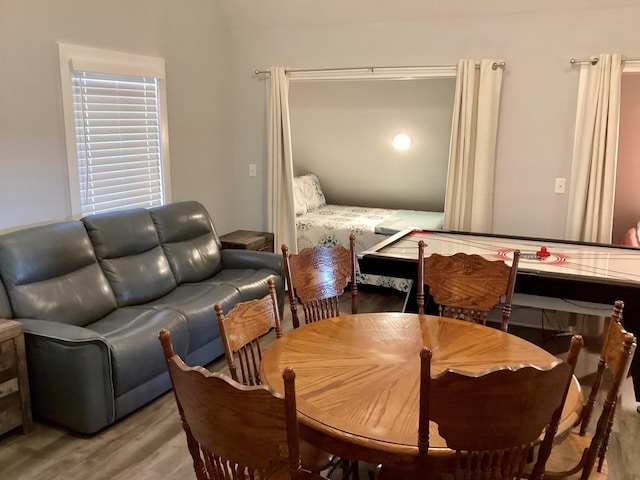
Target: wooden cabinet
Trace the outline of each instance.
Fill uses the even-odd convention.
[[[271,252],[274,253],[274,234],[269,232],[252,231],[242,230],[238,230],[221,236],[220,238],[223,249],[240,249]]]
[[[32,427],[32,420],[24,340],[22,324],[16,321],[0,319],[0,435],[21,425],[23,433],[27,433]]]

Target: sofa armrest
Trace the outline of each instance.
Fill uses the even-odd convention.
[[[33,411],[36,416],[54,421],[82,433],[94,433],[113,422],[115,418],[114,393],[111,356],[109,344],[103,336],[86,328],[50,321],[18,318],[24,327],[30,385]]]
[[[283,263],[282,256],[274,253],[249,250],[233,249],[221,249],[222,269],[239,269],[248,268],[257,270],[265,268],[273,270],[282,276],[283,271]]]
[[[101,335],[93,331],[86,328],[52,321],[32,319],[18,319],[23,325],[25,334],[33,334],[48,338],[52,340],[68,342],[79,342],[94,341],[101,342],[108,346],[106,339]]]

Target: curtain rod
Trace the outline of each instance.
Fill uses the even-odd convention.
[[[571,57],[570,62],[572,65],[589,63],[595,66],[598,62],[598,58],[584,59],[576,59],[572,58]]]
[[[599,59],[596,57],[588,59],[577,59],[571,58],[570,61],[571,64],[574,65],[589,63],[592,65],[596,65],[598,63]],[[640,59],[627,58],[623,58],[622,61],[625,62],[639,62],[640,60]]]
[[[431,68],[435,67],[442,68],[454,68],[458,65],[423,65],[421,66],[388,66],[350,67],[328,68],[304,69],[286,69],[284,73],[311,72],[340,71],[366,70],[372,73],[376,70],[391,69],[425,68]],[[493,62],[492,69],[495,70],[498,68],[504,68],[506,64],[503,60],[502,62]],[[267,70],[255,70],[254,75],[268,75],[271,73]],[[476,64],[477,68],[480,64]]]

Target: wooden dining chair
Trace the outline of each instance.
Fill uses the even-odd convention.
[[[421,240],[418,244],[418,286],[417,299],[418,313],[424,313],[425,303],[425,284],[429,289],[429,293],[437,304],[440,315],[485,324],[490,311],[500,303],[504,295],[504,301],[502,311],[501,330],[507,331],[509,318],[511,314],[511,306],[520,254],[519,250],[514,251],[511,267],[501,260],[488,260],[481,256],[473,254],[457,253],[451,256],[445,256],[435,253],[425,258],[424,253],[425,243]]]
[[[256,299],[238,304],[225,315],[220,304],[214,305],[217,315],[220,334],[224,349],[227,363],[232,379],[248,386],[261,385],[260,372],[260,364],[262,357],[262,349],[260,345],[260,338],[271,330],[275,330],[276,338],[280,338],[282,333],[277,303],[275,284],[272,279],[268,279],[269,294],[261,299]],[[332,455],[301,440],[300,445],[302,464],[305,469],[314,472],[319,472],[334,467],[337,462]]]
[[[202,367],[189,367],[174,353],[169,331],[164,328],[159,334],[172,384],[178,410],[187,439],[188,448],[192,457],[197,480],[208,480],[222,478],[247,479],[322,479],[320,475],[309,473],[301,468],[298,425],[295,392],[295,374],[292,368],[285,369],[283,375],[285,390],[284,397],[267,386],[244,386],[220,373],[212,373]]]
[[[556,432],[577,359],[583,343],[582,336],[576,335],[572,340],[568,361],[558,360],[550,369],[541,369],[530,365],[515,369],[494,369],[479,375],[470,375],[448,370],[431,378],[431,351],[425,346],[420,353],[421,366],[417,472],[419,478],[451,478],[458,480],[472,478],[511,479],[521,477],[534,452],[534,448],[542,438],[535,469],[529,478],[536,480],[543,478],[544,466]],[[438,424],[438,431],[450,449],[455,450],[455,461],[445,467],[432,460],[429,453],[429,421]]]
[[[282,335],[275,285],[273,279],[268,280],[269,291],[268,295],[260,299],[239,303],[225,315],[220,304],[214,305],[217,316],[219,329],[227,363],[231,376],[234,380],[246,385],[260,385],[260,363],[262,356],[262,351],[259,339],[273,329],[277,339]],[[238,367],[240,371],[240,377],[238,373]]]
[[[565,440],[554,448],[548,461],[545,479],[567,478],[572,479],[605,479],[607,475],[605,457],[609,441],[617,403],[619,402],[621,387],[627,376],[638,342],[632,333],[626,332],[622,324],[622,313],[624,306],[623,301],[616,301],[613,310],[606,336],[600,355],[598,366],[590,394],[583,408],[579,428],[574,429]],[[609,383],[603,402],[594,433],[589,434],[588,430],[594,407],[605,378],[606,371]]]
[[[286,244],[282,244],[282,250],[293,328],[298,328],[300,324],[297,308],[298,300],[303,308],[305,324],[339,315],[339,298],[344,292],[350,280],[351,304],[351,313],[357,313],[357,293],[355,235],[351,233],[349,251],[341,245],[330,248],[319,246],[306,248],[297,254],[290,254]]]

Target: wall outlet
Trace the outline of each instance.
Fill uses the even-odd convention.
[[[563,194],[565,193],[566,183],[566,179],[564,178],[556,178],[555,181],[555,193],[558,194]]]
[[[256,164],[249,164],[249,176],[251,177],[255,177],[256,175]]]

